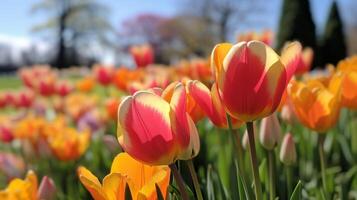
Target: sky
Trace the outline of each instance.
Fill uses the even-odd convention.
[[[33,25],[45,20],[46,16],[42,13],[31,13],[31,6],[37,2],[42,0],[2,0],[0,7],[0,34],[17,37],[35,37],[36,33],[31,32],[31,28]],[[124,20],[140,13],[147,12],[156,13],[168,16],[173,15],[180,9],[180,0],[100,0],[103,4],[108,6],[111,10],[109,14],[110,20],[114,27],[119,27]],[[329,6],[332,0],[311,0],[311,7],[316,23],[318,30],[323,26],[325,18],[326,18]],[[270,0],[269,7],[271,10],[269,19],[266,24],[269,26],[276,27],[279,16],[279,12],[282,0]],[[354,0],[337,0],[342,5],[339,7],[348,7],[348,3]],[[341,15],[345,15],[343,11]],[[349,16],[342,16],[346,18]]]
[[[35,25],[46,20],[47,15],[43,13],[31,13],[31,7],[38,2],[43,0],[1,0],[0,7],[0,43],[5,42],[10,43],[15,46],[26,47],[30,46],[31,43],[36,42],[37,45],[46,49],[46,43],[40,34],[32,32],[31,28]],[[108,16],[110,21],[114,28],[119,29],[124,20],[141,13],[154,13],[166,16],[170,16],[174,15],[182,9],[182,4],[183,0],[100,0],[99,2],[109,7],[110,11]],[[314,18],[318,33],[322,32],[328,12],[328,10],[333,0],[310,0],[312,13]],[[261,1],[267,3],[268,12],[265,21],[264,27],[260,27],[260,29],[268,28],[274,30],[275,30],[278,24],[282,0],[263,0]],[[342,17],[346,22],[349,17],[349,13],[354,12],[349,6],[351,2],[357,0],[337,0],[340,7]]]

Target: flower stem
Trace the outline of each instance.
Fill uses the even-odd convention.
[[[291,167],[287,165],[285,165],[286,167],[286,178],[287,190],[288,194],[287,192],[287,197],[289,200],[292,193],[292,174]]]
[[[268,153],[269,171],[269,181],[270,199],[273,200],[275,199],[275,189],[276,191],[275,185],[276,187],[275,178],[275,157],[274,150],[269,150]]]
[[[321,172],[323,188],[325,193],[327,193],[326,177],[325,164],[325,159],[323,147],[324,143],[325,135],[323,134],[319,134],[318,137],[318,144],[320,160]]]
[[[191,176],[194,186],[196,192],[196,196],[198,200],[203,200],[202,192],[201,191],[200,186],[194,166],[192,159],[188,160],[186,162],[188,166]]]
[[[248,122],[246,123],[247,127],[249,141],[250,151],[250,157],[252,168],[253,175],[254,179],[255,192],[256,196],[256,200],[261,200],[262,198],[262,189],[260,180],[259,175],[257,159],[255,146],[254,131],[253,126],[253,122]]]
[[[175,164],[173,163],[169,165],[170,168],[173,173],[175,179],[180,191],[182,199],[185,200],[189,200],[189,198],[185,188],[185,185],[183,180],[182,177],[178,171],[178,170]]]
[[[249,199],[250,196],[248,192],[248,187],[246,181],[247,180],[245,170],[244,172],[243,149],[240,137],[238,132],[233,131],[232,121],[230,115],[226,114],[227,121],[229,134],[231,135],[234,147],[237,150],[232,153],[235,155],[237,162],[238,166],[238,170],[242,181],[242,185],[243,185],[246,198],[247,199]],[[241,193],[242,193],[242,191],[238,191]]]

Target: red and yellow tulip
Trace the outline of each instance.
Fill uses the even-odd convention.
[[[123,149],[136,159],[151,165],[166,165],[171,164],[178,159],[186,160],[196,156],[199,150],[199,140],[197,130],[193,121],[187,112],[186,106],[187,104],[185,87],[181,84],[177,84],[174,90],[170,103],[166,101],[160,96],[152,92],[146,91],[140,91],[124,99],[121,103],[118,110],[118,128],[117,133],[119,141]]]
[[[130,52],[135,62],[137,67],[140,68],[146,67],[154,62],[154,52],[152,47],[148,44],[142,44],[144,45],[139,45],[133,46],[130,48]]]
[[[212,64],[219,93],[226,110],[231,116],[244,121],[251,121],[268,116],[275,111],[280,103],[283,93],[297,66],[297,57],[300,53],[302,46],[298,43],[293,43],[288,46],[281,58],[270,47],[259,41],[251,41],[249,42],[241,42],[234,45],[227,43],[218,44],[213,50],[212,55]]]
[[[162,93],[162,97],[168,102],[170,102],[176,86],[179,84],[183,84],[185,88],[186,92],[186,109],[188,114],[190,115],[194,122],[198,122],[199,121],[204,117],[204,113],[199,104],[197,104],[197,103],[191,94],[188,87],[188,83],[191,81],[184,81],[180,83],[177,80],[166,87],[164,91]]]
[[[202,109],[208,117],[212,122],[215,125],[221,128],[228,128],[227,122],[226,113],[219,97],[216,84],[213,84],[210,91],[203,83],[202,83],[196,80],[194,81],[189,81],[187,84],[188,89],[190,94],[197,103]],[[242,121],[233,118],[232,121],[234,127],[238,127],[242,125]]]
[[[149,166],[135,160],[126,153],[120,153],[115,158],[112,164],[110,173],[103,180],[102,185],[99,181],[91,172],[84,167],[78,167],[78,175],[81,182],[91,194],[94,200],[125,200],[125,190],[127,184],[130,189],[131,195],[134,200],[138,199],[143,200],[153,200],[157,198],[155,183],[158,185],[164,197],[166,197],[167,190],[170,179],[170,170],[168,166]]]

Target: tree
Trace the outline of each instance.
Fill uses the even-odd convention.
[[[78,62],[87,56],[85,49],[94,44],[96,45],[108,43],[107,40],[107,34],[111,27],[107,20],[108,9],[104,6],[95,0],[43,0],[33,6],[32,11],[38,11],[40,10],[45,11],[51,15],[48,21],[34,27],[33,31],[43,31],[45,30],[54,31],[57,52],[53,64],[61,69],[69,66],[83,63]],[[87,60],[92,60],[92,57]]]
[[[277,35],[277,41],[276,45],[277,49],[281,49],[287,41],[296,40],[300,41],[304,46],[309,46],[316,50],[316,40],[315,25],[313,21],[310,9],[309,0],[284,0],[281,13],[279,25],[279,29]]]
[[[335,0],[332,4],[325,27],[325,31],[323,37],[321,46],[322,58],[322,66],[323,66],[328,63],[335,64],[342,59],[346,58],[347,50],[345,42],[345,36],[343,30],[343,26],[340,15],[338,10],[338,6],[336,1]]]

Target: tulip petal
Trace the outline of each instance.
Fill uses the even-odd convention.
[[[194,122],[188,114],[187,113],[187,118],[189,126],[190,141],[189,146],[185,148],[185,150],[177,157],[182,160],[187,160],[192,158],[198,155],[200,148],[200,141],[198,132]]]
[[[124,150],[137,159],[146,163],[164,164],[173,162],[175,152],[174,137],[172,133],[170,119],[171,108],[169,104],[160,97],[150,92],[141,91],[134,94],[134,96],[124,99],[120,105],[118,111],[118,135],[119,141]]]
[[[79,178],[82,183],[85,187],[91,194],[94,200],[107,200],[107,198],[105,194],[102,189],[101,185],[97,177],[96,177],[88,170],[84,167],[80,166],[77,171]]]
[[[190,136],[188,120],[189,115],[188,117],[186,110],[186,90],[182,83],[178,83],[175,88],[171,99],[170,104],[172,108],[171,117],[171,123],[173,132],[177,138],[179,144],[182,149],[185,149],[189,144],[190,140]]]
[[[285,66],[286,71],[287,75],[287,79],[286,77],[287,82],[289,81],[294,74],[300,64],[304,64],[305,66],[305,63],[299,63],[300,60],[299,57],[300,56],[302,52],[301,51],[302,47],[300,43],[301,42],[293,42],[284,47],[284,48],[281,55],[281,61]]]
[[[212,52],[211,58],[212,68],[213,74],[216,74],[216,82],[218,79],[217,74],[220,74],[223,67],[223,61],[226,56],[233,45],[229,43],[220,43],[222,44],[217,44],[214,48]]]
[[[112,200],[125,199],[125,190],[127,182],[127,177],[119,173],[110,173],[109,175],[105,176],[105,178],[103,180],[103,190],[107,197],[107,200]],[[132,189],[129,184],[129,186],[133,199],[135,199]]]
[[[220,127],[224,126],[226,124],[225,113],[224,107],[222,105],[219,98],[217,89],[215,83],[212,87],[211,91],[203,84],[201,82],[197,81],[192,81],[188,83],[188,86],[190,94],[195,100],[203,110],[212,122],[214,124]]]
[[[148,183],[144,184],[146,185],[140,189],[137,199],[144,199],[142,200],[151,199],[157,199],[157,196],[155,184],[156,184],[159,186],[160,190],[164,196],[165,197],[167,192],[168,184],[169,186],[170,176],[170,169],[167,167],[165,167],[164,170],[162,170],[158,172],[154,175],[151,178]]]

